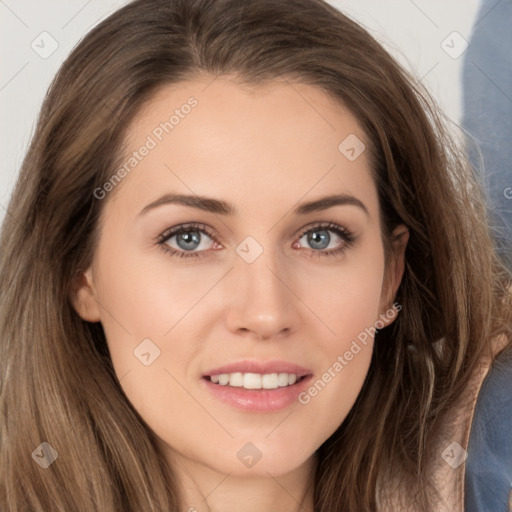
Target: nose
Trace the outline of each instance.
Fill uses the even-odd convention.
[[[230,277],[231,287],[231,297],[229,310],[226,317],[227,328],[235,334],[264,339],[280,338],[296,331],[300,321],[299,302],[293,291],[293,279],[290,269],[267,250],[256,261],[249,263],[238,257]]]

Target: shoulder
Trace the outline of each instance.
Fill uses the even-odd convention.
[[[465,511],[470,512],[484,511],[495,512],[507,512],[509,508],[509,496],[511,492],[512,476],[512,346],[508,345],[494,360],[483,383],[477,400],[471,427],[467,453],[465,480]]]

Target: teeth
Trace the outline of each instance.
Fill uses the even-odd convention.
[[[229,375],[227,374],[222,374],[220,375],[219,376],[219,382],[217,382],[221,385],[227,385],[229,381]]]
[[[261,389],[262,387],[262,378],[260,374],[250,373],[245,373],[243,376],[243,387],[246,389]]]
[[[240,373],[233,373],[228,376],[228,382],[230,386],[237,387],[241,387],[244,385],[244,381],[243,374],[239,372]]]
[[[297,374],[279,373],[266,374],[246,373],[235,372],[237,373],[212,375],[210,378],[211,382],[224,386],[228,385],[234,387],[242,387],[246,389],[275,389],[279,387],[285,387],[294,384],[298,379]]]
[[[286,373],[279,373],[278,376],[278,385],[279,387],[283,387],[288,385],[289,377],[290,376]]]
[[[278,387],[278,377],[277,373],[272,373],[274,374],[266,374],[262,375],[261,382],[261,387],[265,389],[274,389]]]

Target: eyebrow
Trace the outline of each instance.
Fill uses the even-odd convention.
[[[235,215],[237,211],[234,205],[225,201],[207,197],[195,195],[174,194],[170,193],[164,195],[143,208],[139,215],[143,215],[160,206],[165,205],[175,204],[199,209],[216,214],[231,216]],[[349,205],[359,207],[369,216],[368,210],[362,201],[350,194],[345,194],[328,195],[315,200],[303,203],[296,207],[293,213],[297,215],[305,215],[313,212],[322,211],[335,206],[342,205]]]

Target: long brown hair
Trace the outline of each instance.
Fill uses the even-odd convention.
[[[401,68],[365,30],[322,0],[134,0],[94,28],[76,47],[61,68],[49,90],[5,218],[1,238],[0,273],[1,310],[0,315],[0,509],[12,512],[35,510],[97,511],[178,511],[181,501],[171,467],[159,452],[153,434],[124,395],[113,370],[101,324],[86,323],[76,314],[70,299],[77,273],[89,265],[97,239],[98,219],[106,201],[97,200],[93,192],[107,181],[119,163],[126,129],[159,87],[192,78],[198,73],[233,74],[243,83],[254,84],[279,78],[316,86],[351,109],[372,142],[372,168],[379,193],[384,243],[388,248],[393,227],[402,222],[410,229],[404,277],[395,300],[403,307],[395,322],[377,333],[369,373],[352,411],[336,432],[319,448],[315,485],[315,512],[375,510],[379,474],[386,466],[417,495],[418,510],[429,510],[428,481],[423,462],[440,414],[460,395],[491,339],[499,333],[511,334],[509,276],[497,260],[489,234],[481,192],[469,165],[453,144],[427,93]],[[43,441],[58,450],[58,461],[43,470],[30,455]],[[435,349],[438,341],[443,340],[443,352]]]

